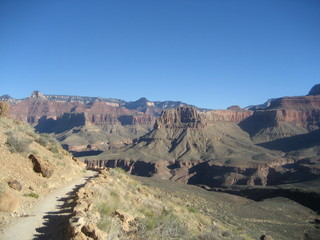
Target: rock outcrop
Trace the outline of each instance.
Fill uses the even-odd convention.
[[[310,90],[308,95],[320,95],[320,84],[317,84],[310,89],[312,90]]]
[[[320,125],[320,95],[317,94],[318,85],[315,85],[310,92],[308,96],[290,97],[285,97],[272,100],[268,109],[255,111],[253,115],[243,120],[240,124],[243,130],[249,133],[253,140],[257,143],[267,142],[282,138],[303,134],[319,129]]]
[[[54,171],[54,168],[52,164],[51,164],[47,161],[43,160],[39,157],[34,155],[35,154],[30,154],[28,158],[32,161],[33,166],[33,170],[37,173],[41,173],[42,176],[47,178],[51,177]]]
[[[155,124],[155,129],[162,128],[200,128],[205,126],[205,125],[202,118],[195,107],[177,107],[179,108],[170,109],[163,111],[159,118],[157,120]]]
[[[203,184],[214,186],[244,184],[268,185],[269,167],[281,158],[280,154],[254,145],[248,135],[239,128],[236,121],[217,121],[213,120],[214,112],[201,113],[195,107],[179,107],[174,109],[164,110],[156,122],[153,130],[149,133],[136,140],[132,145],[118,150],[111,150],[101,154],[86,161],[89,167],[120,167],[130,172],[135,175],[150,176],[154,176],[162,178],[186,183]],[[225,110],[229,114],[251,114],[251,111],[243,111],[238,110]]]

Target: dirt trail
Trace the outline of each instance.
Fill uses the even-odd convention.
[[[56,190],[45,198],[39,201],[31,212],[29,216],[20,218],[15,224],[8,228],[4,234],[0,236],[0,240],[29,240],[33,239],[40,240],[61,240],[65,239],[67,228],[68,219],[72,211],[73,204],[72,200],[76,191],[90,178],[96,175],[96,172],[88,171],[83,177],[79,178],[68,184]]]

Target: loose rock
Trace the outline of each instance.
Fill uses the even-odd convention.
[[[13,189],[18,190],[16,191],[21,191],[22,189],[22,185],[16,180],[10,180],[9,182],[8,180],[8,185]]]

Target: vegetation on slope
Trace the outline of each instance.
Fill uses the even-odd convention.
[[[17,219],[18,217],[28,215],[28,213],[36,202],[38,198],[41,199],[54,189],[62,185],[80,175],[83,170],[83,165],[73,159],[71,155],[61,147],[59,143],[49,135],[45,134],[38,134],[30,125],[5,117],[6,114],[0,114],[0,163],[1,167],[0,176],[0,232]],[[29,157],[31,154],[45,165],[47,171],[47,175],[37,172],[34,164]]]
[[[132,176],[120,169],[102,170],[98,177],[89,181],[78,193],[78,198],[71,224],[72,239],[129,239],[133,240],[164,239],[182,239],[191,240],[200,239],[257,239],[266,234],[277,240],[294,239],[308,239],[317,240],[320,233],[318,223],[319,215],[295,202],[285,198],[278,197],[256,202],[245,198],[223,193],[207,191],[198,187],[158,179]]]
[[[167,239],[251,239],[239,225],[231,225],[224,224],[204,209],[207,202],[203,198],[192,195],[187,195],[184,197],[179,197],[158,188],[149,187],[127,174],[121,169],[117,168],[102,172],[98,178],[91,180],[78,194],[79,198],[75,212],[81,215],[82,220],[77,220],[84,225],[78,227],[80,232],[73,231],[76,235],[75,239],[81,239],[80,235],[94,236],[93,232],[100,232],[100,237],[102,236],[106,239],[130,239],[134,240],[143,239],[150,239],[154,240]],[[96,226],[97,230],[88,233],[89,226]]]

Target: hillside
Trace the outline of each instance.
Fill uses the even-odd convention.
[[[21,217],[28,216],[30,210],[37,204],[38,200],[43,198],[49,194],[52,190],[64,185],[74,179],[82,175],[84,168],[83,164],[75,159],[67,152],[63,149],[57,141],[48,135],[36,133],[33,128],[26,124],[16,120],[0,116],[0,163],[1,167],[0,176],[0,233],[2,231]]]
[[[243,198],[223,193],[211,192],[192,186],[152,178],[134,177],[124,173],[122,169],[103,170],[98,177],[89,181],[77,194],[77,204],[74,210],[74,216],[71,220],[70,226],[73,239],[84,239],[88,237],[92,239],[106,239],[110,240],[123,239],[139,240],[144,239],[148,240],[173,239],[197,240],[210,239],[236,239],[241,240],[258,239],[264,235],[268,239],[284,240],[289,239],[304,239],[317,240],[320,233],[317,221],[318,215],[306,208],[285,198],[276,198],[257,202]]]

